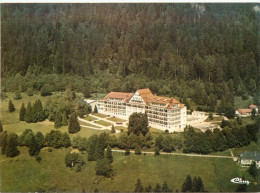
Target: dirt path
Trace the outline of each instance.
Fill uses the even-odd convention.
[[[177,153],[172,153],[160,152],[161,155],[171,155],[184,156],[197,157],[201,157],[216,158],[223,158],[232,159],[235,158],[231,156],[227,156],[213,155],[209,155],[193,154]],[[146,153],[147,154],[154,154],[154,152],[142,151],[142,154]],[[123,150],[111,150],[114,152],[126,152]],[[134,153],[134,151],[130,151],[130,153]]]

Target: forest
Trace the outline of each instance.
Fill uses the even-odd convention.
[[[65,91],[68,84],[74,91],[81,92],[87,97],[94,93],[106,93],[112,91],[133,92],[137,89],[149,87],[153,93],[160,95],[180,97],[189,107],[189,103],[195,103],[200,110],[213,111],[222,111],[220,106],[229,106],[234,104],[234,96],[240,96],[245,100],[252,95],[254,103],[260,105],[257,93],[259,89],[259,60],[260,54],[259,39],[259,11],[255,8],[259,5],[246,3],[240,4],[146,4],[122,4],[2,4],[1,9],[1,58],[2,93],[18,91],[25,92],[29,90],[39,91],[43,88],[47,88],[51,91]],[[216,100],[221,100],[221,105],[217,105]]]

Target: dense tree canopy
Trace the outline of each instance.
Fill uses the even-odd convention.
[[[250,95],[255,97],[257,104],[259,100],[255,92],[259,89],[259,72],[259,35],[258,31],[259,17],[259,12],[253,9],[256,4],[179,4],[158,4],[2,4],[1,9],[2,40],[1,59],[1,71],[3,79],[2,88],[3,92],[19,90],[21,92],[26,91],[28,87],[40,92],[43,96],[48,95],[53,91],[64,91],[70,82],[72,89],[82,92],[86,97],[95,92],[121,91],[132,92],[139,88],[149,87],[154,93],[170,96],[176,95],[185,99],[193,98],[185,101],[190,104],[194,102],[200,109],[212,111],[216,110],[216,99],[222,100],[223,104],[233,105],[233,96],[237,95],[246,98]],[[233,110],[229,108],[223,110],[232,116]]]

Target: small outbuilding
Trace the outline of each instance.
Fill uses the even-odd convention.
[[[256,152],[244,152],[246,153],[241,153],[239,156],[238,160],[242,167],[243,166],[250,166],[255,160],[257,168],[260,168],[260,153]]]

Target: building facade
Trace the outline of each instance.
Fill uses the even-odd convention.
[[[115,92],[111,92],[102,99],[98,100],[97,103],[98,112],[112,116],[128,119],[131,114],[135,112],[139,113],[147,113],[149,123],[149,127],[150,126],[163,130],[169,130],[169,132],[178,131],[183,131],[186,125],[186,106],[175,99],[166,97],[156,96],[148,89],[140,89],[133,93]]]

